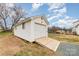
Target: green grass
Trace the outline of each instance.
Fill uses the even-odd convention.
[[[1,33],[0,31],[0,36],[12,35],[11,34],[13,33],[11,32],[5,31],[7,32],[3,31]]]
[[[74,42],[79,42],[79,36],[75,35],[71,35],[61,34],[57,34],[49,33],[48,36],[54,39],[61,41]]]

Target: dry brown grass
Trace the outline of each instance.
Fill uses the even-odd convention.
[[[64,41],[71,42],[79,42],[79,36],[75,35],[71,35],[61,34],[57,34],[49,33],[49,37],[56,39],[60,41]]]
[[[12,33],[7,33],[9,32],[5,33],[0,33],[0,55],[14,55],[25,56],[29,56],[27,55],[32,56],[30,55],[37,56],[41,56],[45,55],[46,56],[54,55],[54,52],[47,48],[43,47],[36,43],[31,43],[26,41],[14,36]]]

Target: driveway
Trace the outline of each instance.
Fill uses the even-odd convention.
[[[79,56],[79,44],[76,44],[68,42],[61,42],[56,52],[57,53],[59,54],[57,55],[66,56]]]

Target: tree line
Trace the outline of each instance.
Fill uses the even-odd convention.
[[[5,31],[10,30],[12,31],[13,28],[21,18],[24,18],[27,13],[19,6],[18,6],[15,4],[12,5],[14,6],[9,6],[9,4],[1,3],[0,4],[0,24],[1,28]],[[10,27],[8,27],[7,22],[8,24],[7,20],[9,20],[11,21]],[[10,19],[8,19],[8,18],[9,18]]]
[[[63,30],[66,35],[68,32],[74,34],[72,31],[72,28],[62,28],[54,26],[50,26],[52,27],[48,27],[48,32],[51,33],[57,33],[57,31],[63,32]]]

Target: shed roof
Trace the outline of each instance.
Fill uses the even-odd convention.
[[[40,17],[43,18],[46,23],[49,24],[49,23],[45,16],[31,16],[33,17],[24,18],[24,20],[20,20],[16,25],[19,25],[28,21],[32,20],[32,19]]]

